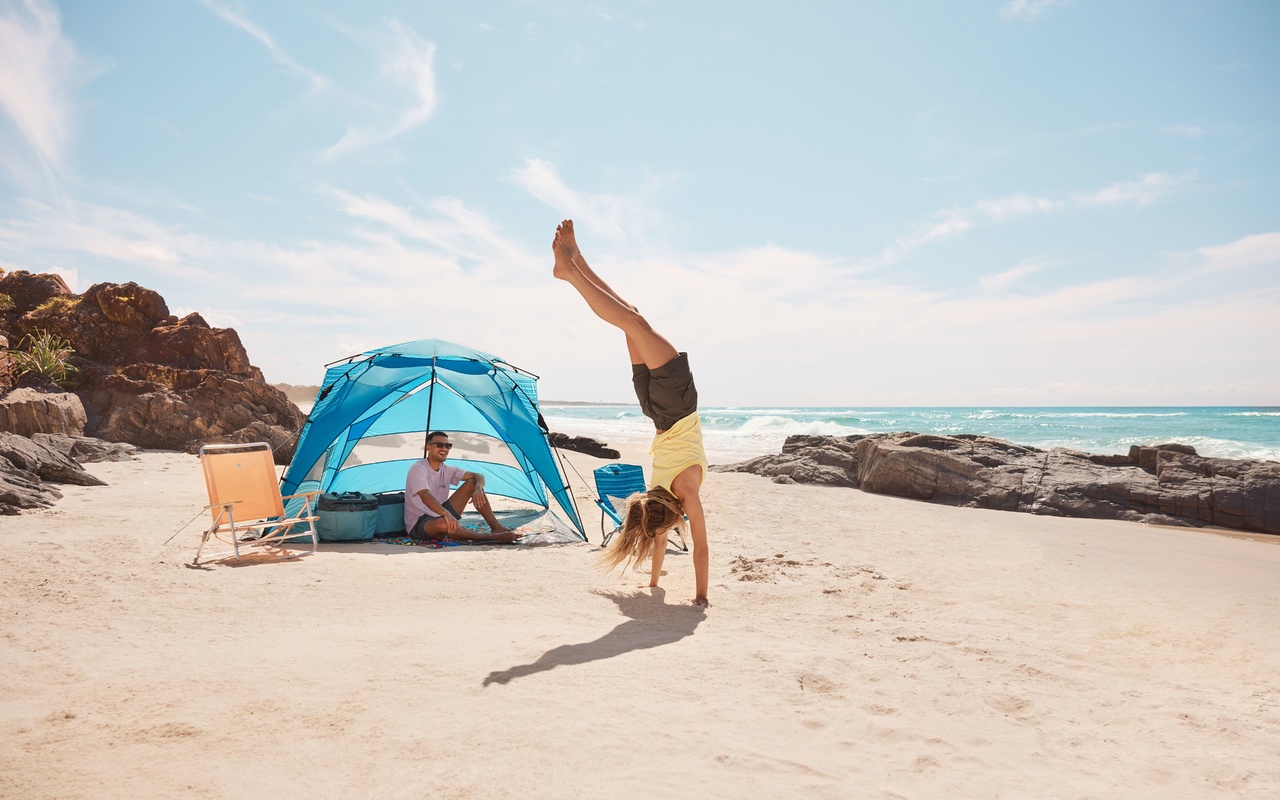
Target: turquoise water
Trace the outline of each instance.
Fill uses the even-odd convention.
[[[779,451],[786,437],[793,434],[842,435],[900,431],[949,434],[965,433],[989,436],[1042,448],[1067,447],[1091,453],[1126,453],[1131,445],[1176,442],[1189,444],[1204,456],[1280,460],[1280,407],[1064,407],[964,408],[894,407],[754,408],[714,407],[700,409],[709,459],[714,463],[727,463]],[[633,405],[565,406],[545,405],[541,409],[551,429],[573,435],[587,435],[612,444],[646,444],[652,439],[653,424]]]

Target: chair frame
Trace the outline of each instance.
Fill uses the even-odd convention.
[[[232,550],[206,555],[206,562],[233,555],[237,561],[241,561],[241,549],[272,545],[302,536],[305,532],[292,530],[296,525],[307,524],[312,546],[309,552],[293,553],[268,560],[274,561],[291,559],[315,553],[318,546],[318,537],[315,524],[319,519],[314,507],[315,499],[322,492],[312,491],[285,496],[279,495],[279,484],[273,463],[271,473],[276,480],[271,484],[279,512],[269,516],[255,516],[243,521],[237,521],[235,517],[236,506],[244,504],[244,500],[215,501],[203,507],[212,514],[212,524],[204,531],[192,565],[199,565],[202,551],[211,537],[231,545]],[[265,442],[239,444],[215,444],[202,446],[199,451],[200,457],[224,455],[229,451],[253,452],[264,449],[268,455],[272,452],[270,444]],[[285,501],[304,497],[303,514],[289,518],[283,511]],[[215,487],[206,462],[201,465],[205,467],[206,486],[210,499],[214,501]],[[229,539],[222,536],[229,531]]]
[[[623,521],[621,514],[610,498],[617,497],[616,495],[607,495],[600,491],[600,475],[602,471],[617,475],[616,469],[624,467],[633,467],[637,470],[640,477],[641,492],[646,486],[643,477],[643,468],[637,465],[623,464],[609,464],[594,470],[596,502],[602,512],[601,521],[602,547],[607,547],[612,538],[620,531]],[[686,515],[681,522],[673,528],[679,540],[678,549],[683,552],[688,552],[688,546],[684,537],[683,528],[688,519]],[[614,522],[614,530],[606,533],[605,526],[605,520],[606,516]],[[619,501],[627,498],[619,497]]]

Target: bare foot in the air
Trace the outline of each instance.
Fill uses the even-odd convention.
[[[570,259],[577,259],[580,254],[580,250],[576,242],[576,238],[573,221],[569,219],[565,219],[558,227],[562,244],[566,253]]]
[[[552,247],[554,257],[553,276],[562,280],[569,280],[572,274],[576,269],[572,261],[573,256],[568,248],[571,244],[573,254],[576,255],[577,249],[572,230],[572,224],[571,220],[566,220],[557,227]]]

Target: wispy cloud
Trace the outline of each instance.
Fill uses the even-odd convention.
[[[433,63],[436,47],[435,43],[424,40],[412,29],[395,20],[390,20],[385,32],[370,37],[373,47],[384,54],[380,69],[386,84],[399,92],[395,102],[387,101],[380,109],[383,119],[361,126],[349,126],[342,138],[324,152],[324,158],[330,159],[396,138],[424,124],[432,116],[437,104],[436,80]]]
[[[967,206],[943,209],[935,213],[934,220],[918,225],[912,233],[894,239],[893,243],[883,249],[873,264],[885,266],[899,261],[908,254],[923,245],[961,235],[980,223],[1004,223],[1023,217],[1077,208],[1129,206],[1140,209],[1170,194],[1194,179],[1192,174],[1176,176],[1166,173],[1151,173],[1136,180],[1115,182],[1099,189],[1074,193],[1058,198],[1016,193],[993,199],[977,201]]]
[[[1192,175],[1185,174],[1179,176],[1166,173],[1150,173],[1135,181],[1119,181],[1096,191],[1072,194],[1070,199],[1079,206],[1131,206],[1141,208],[1167,196],[1179,187],[1193,179]]]
[[[72,134],[72,96],[77,86],[92,75],[71,41],[64,35],[56,6],[46,0],[1,0],[0,5],[0,106],[12,127],[11,131],[0,130],[0,151],[5,168],[19,180],[29,183],[33,177],[30,162],[19,155],[20,151],[32,154],[38,167],[34,172],[47,180],[52,179],[62,170],[66,146]]]
[[[1275,264],[1280,264],[1280,231],[1247,236],[1227,244],[1203,248],[1197,251],[1203,259],[1203,270],[1207,272],[1219,272],[1236,269]]]
[[[241,14],[213,0],[200,0],[204,5],[217,16],[233,26],[247,33],[266,47],[272,58],[288,72],[309,82],[314,90],[323,89],[329,82],[327,78],[303,66],[285,52],[272,36]]]
[[[1041,258],[1032,258],[1019,262],[1015,267],[996,274],[980,277],[979,283],[983,291],[991,293],[1006,291],[1029,275],[1062,265],[1066,262]]]
[[[562,216],[583,222],[598,235],[616,243],[644,241],[662,222],[663,216],[647,202],[647,198],[670,179],[650,179],[634,194],[586,193],[569,188],[549,162],[532,158],[527,160],[524,166],[510,172],[510,178],[536,199],[550,207]]]
[[[1000,18],[1007,20],[1018,20],[1029,21],[1044,14],[1054,7],[1068,5],[1071,0],[1011,0],[1000,10]]]

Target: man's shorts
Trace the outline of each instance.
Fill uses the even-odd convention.
[[[413,526],[408,535],[413,538],[421,538],[423,535],[424,525],[440,517],[428,513],[420,516]],[[461,514],[454,510],[447,499],[441,504],[445,509],[457,519],[461,520]]]
[[[658,368],[651,370],[644,364],[633,364],[633,384],[643,413],[653,421],[658,430],[668,430],[677,422],[697,411],[697,391],[689,365],[687,353],[681,352],[675,358]]]

